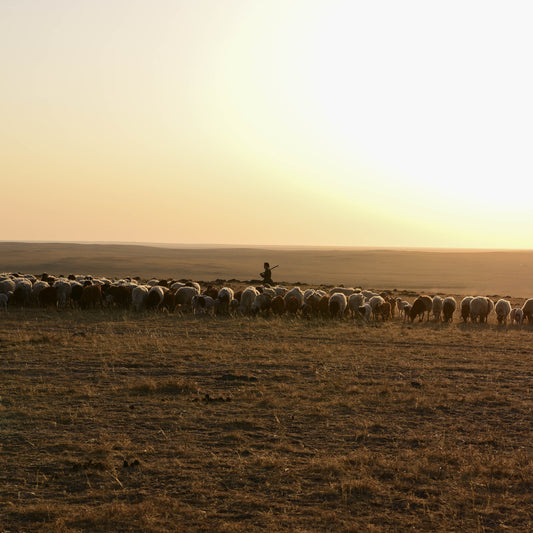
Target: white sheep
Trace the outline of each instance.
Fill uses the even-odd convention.
[[[286,294],[288,290],[286,287],[280,286],[279,285],[273,288],[276,294],[276,296],[282,296],[282,297]]]
[[[331,317],[337,317],[342,318],[346,309],[347,305],[347,299],[345,294],[341,292],[332,294],[329,300],[329,309]]]
[[[375,311],[377,307],[381,306],[385,302],[384,298],[378,295],[376,295],[367,300],[373,311]]]
[[[440,322],[443,306],[443,298],[437,295],[435,295],[432,300],[432,313],[434,318],[436,322]]]
[[[504,323],[506,326],[507,320],[511,312],[511,305],[509,301],[504,299],[499,299],[495,305],[495,310],[497,317],[498,323],[500,324]]]
[[[54,282],[53,287],[55,287],[57,291],[57,299],[59,308],[65,308],[69,302],[72,289],[70,282],[64,279],[59,279]]]
[[[304,303],[304,294],[299,287],[294,287],[286,293],[284,297],[286,304],[290,298],[293,297],[297,298],[300,310],[303,307]]]
[[[218,292],[217,298],[215,302],[215,312],[226,315],[230,313],[230,306],[231,302],[234,298],[234,292],[232,288],[228,287],[222,287]]]
[[[255,299],[259,292],[255,287],[250,286],[243,290],[240,301],[239,310],[242,314],[250,314],[252,311],[253,303]]]
[[[367,301],[371,299],[371,298],[375,296],[379,296],[378,294],[372,291],[366,290],[362,290],[361,292],[365,297],[365,298]]]
[[[134,287],[132,291],[132,306],[134,310],[138,312],[143,309],[149,292],[149,287],[144,285],[139,285]]]
[[[15,282],[10,278],[5,278],[1,280],[0,281],[0,293],[3,293],[14,292],[15,288]]]
[[[409,302],[398,297],[397,299],[396,297],[396,305],[398,309],[399,313],[399,317],[404,319],[405,322],[406,318],[407,318],[406,309],[408,306],[410,310],[410,304]]]
[[[363,306],[365,302],[364,294],[360,293],[355,293],[350,295],[348,299],[348,307],[353,317],[361,315],[360,314],[359,308]]]
[[[470,302],[470,318],[473,323],[479,320],[480,323],[486,322],[489,314],[491,310],[491,302],[488,298],[481,296],[473,298]],[[493,309],[493,302],[492,307]]]
[[[183,286],[178,289],[175,294],[175,306],[181,306],[181,310],[187,311],[192,309],[192,301],[193,297],[200,294],[200,292],[196,286]]]
[[[270,308],[270,304],[272,300],[271,294],[267,292],[264,292],[257,295],[254,299],[252,306],[252,313],[255,314],[262,312],[268,311]]]
[[[529,324],[533,323],[533,299],[528,299],[523,305],[521,309],[523,314],[523,320],[527,319]]]
[[[348,297],[352,294],[353,294],[357,291],[354,288],[336,287],[329,291],[329,295],[332,296],[332,295],[337,293],[341,293]]]

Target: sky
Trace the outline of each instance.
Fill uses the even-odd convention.
[[[0,183],[4,189],[0,218],[0,240],[87,241],[326,246],[533,248],[533,75],[531,67],[533,5],[527,1],[462,1],[208,0],[0,0]]]

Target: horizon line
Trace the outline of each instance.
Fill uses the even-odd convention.
[[[321,244],[314,245],[308,244],[277,244],[223,243],[183,243],[134,241],[76,240],[4,240],[0,239],[0,243],[21,244],[72,244],[87,245],[144,246],[164,248],[189,249],[217,249],[221,248],[258,249],[310,250],[326,250],[330,249],[341,250],[353,250],[384,251],[388,250],[395,251],[450,251],[465,252],[469,251],[476,252],[533,252],[532,248],[486,248],[459,246],[455,247],[431,246],[385,245],[355,245]]]

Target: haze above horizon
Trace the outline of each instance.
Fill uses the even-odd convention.
[[[0,211],[1,241],[161,243],[203,246],[229,242],[231,246],[252,246],[532,250],[530,197],[533,190],[533,160],[529,154],[533,138],[533,80],[527,68],[533,37],[529,27],[533,8],[527,1],[502,2],[452,1],[442,4],[427,2],[292,0],[262,2],[202,0],[194,1],[162,0],[154,4],[137,0],[97,0],[90,2],[20,0],[0,4],[0,65],[2,72],[0,176],[10,191]]]

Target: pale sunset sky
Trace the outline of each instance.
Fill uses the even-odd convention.
[[[0,0],[0,179],[3,187],[0,240],[93,241],[282,245],[533,248],[533,4],[528,1],[482,1],[188,0]]]

